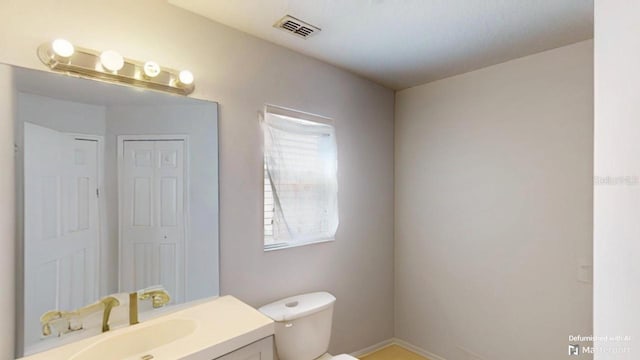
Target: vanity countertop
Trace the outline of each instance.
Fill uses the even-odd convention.
[[[136,325],[122,328],[47,351],[22,358],[26,360],[69,360],[85,349],[103,341],[140,330],[142,327],[153,326],[169,319],[196,319],[198,324],[193,334],[157,347],[150,351],[154,360],[174,360],[178,359],[193,360],[212,360],[256,341],[274,334],[274,322],[250,306],[232,296],[223,296]]]

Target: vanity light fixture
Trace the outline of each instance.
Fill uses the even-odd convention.
[[[42,62],[53,70],[69,74],[73,74],[113,82],[123,83],[140,87],[186,95],[192,93],[195,88],[193,73],[187,70],[180,71],[164,67],[153,61],[141,62],[125,58],[117,52],[112,50],[101,52],[90,49],[75,46],[69,41],[62,39],[42,44],[38,49],[38,56]]]
[[[51,46],[53,53],[57,56],[64,59],[68,59],[74,54],[75,50],[74,46],[68,41],[64,39],[57,39],[52,42]]]
[[[100,57],[100,61],[103,67],[107,70],[112,72],[116,72],[120,70],[124,67],[124,59],[122,55],[115,51],[111,50],[108,50],[101,53]]]
[[[148,78],[154,78],[158,76],[160,74],[161,70],[160,66],[155,62],[153,61],[148,61],[144,63],[143,67],[144,75]]]
[[[179,73],[179,83],[180,83],[187,86],[193,84],[194,80],[194,76],[191,72],[187,70],[184,70]]]

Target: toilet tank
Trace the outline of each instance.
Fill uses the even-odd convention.
[[[279,360],[314,360],[327,352],[331,335],[333,309],[336,298],[328,292],[318,292],[289,297],[261,307],[259,311],[275,320],[275,341]]]

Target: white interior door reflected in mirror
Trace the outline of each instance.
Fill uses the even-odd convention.
[[[216,103],[32,70],[13,68],[17,109],[15,119],[16,139],[16,212],[18,216],[18,248],[24,248],[23,268],[24,280],[18,283],[17,325],[18,355],[29,355],[118,328],[129,325],[129,293],[156,285],[162,286],[170,295],[170,306],[219,295],[218,196],[218,112]],[[141,323],[161,312],[144,299],[139,309]],[[111,306],[106,328],[99,300],[110,297],[117,299],[117,305]]]
[[[184,265],[185,223],[188,223],[188,211],[185,205],[187,191],[185,178],[188,174],[185,163],[186,151],[186,139],[177,139],[149,135],[120,137],[118,141],[122,153],[118,156],[119,166],[121,229],[121,279],[122,289],[129,292],[159,284],[169,291],[173,302],[182,302],[184,298]],[[126,274],[136,274],[131,277]]]
[[[24,144],[25,194],[25,300],[25,342],[36,343],[41,335],[40,316],[47,311],[57,308],[78,308],[98,297],[97,279],[98,269],[98,249],[100,240],[97,191],[99,172],[98,140],[80,138],[30,123],[24,123],[25,140]]]

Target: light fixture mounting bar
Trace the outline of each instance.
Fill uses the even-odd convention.
[[[100,56],[109,53],[111,60],[114,56],[120,56],[116,52],[110,51],[101,53],[87,48],[75,47],[68,43],[71,50],[63,53],[53,47],[56,41],[42,44],[38,49],[37,54],[41,61],[55,71],[77,74],[83,76],[107,81],[127,84],[145,88],[185,95],[192,93],[195,88],[192,74],[187,71],[180,71],[160,66],[150,61],[145,63],[121,57],[121,62],[116,61],[116,70],[112,64],[114,63],[104,64],[105,58]],[[187,83],[183,82],[187,78]]]

